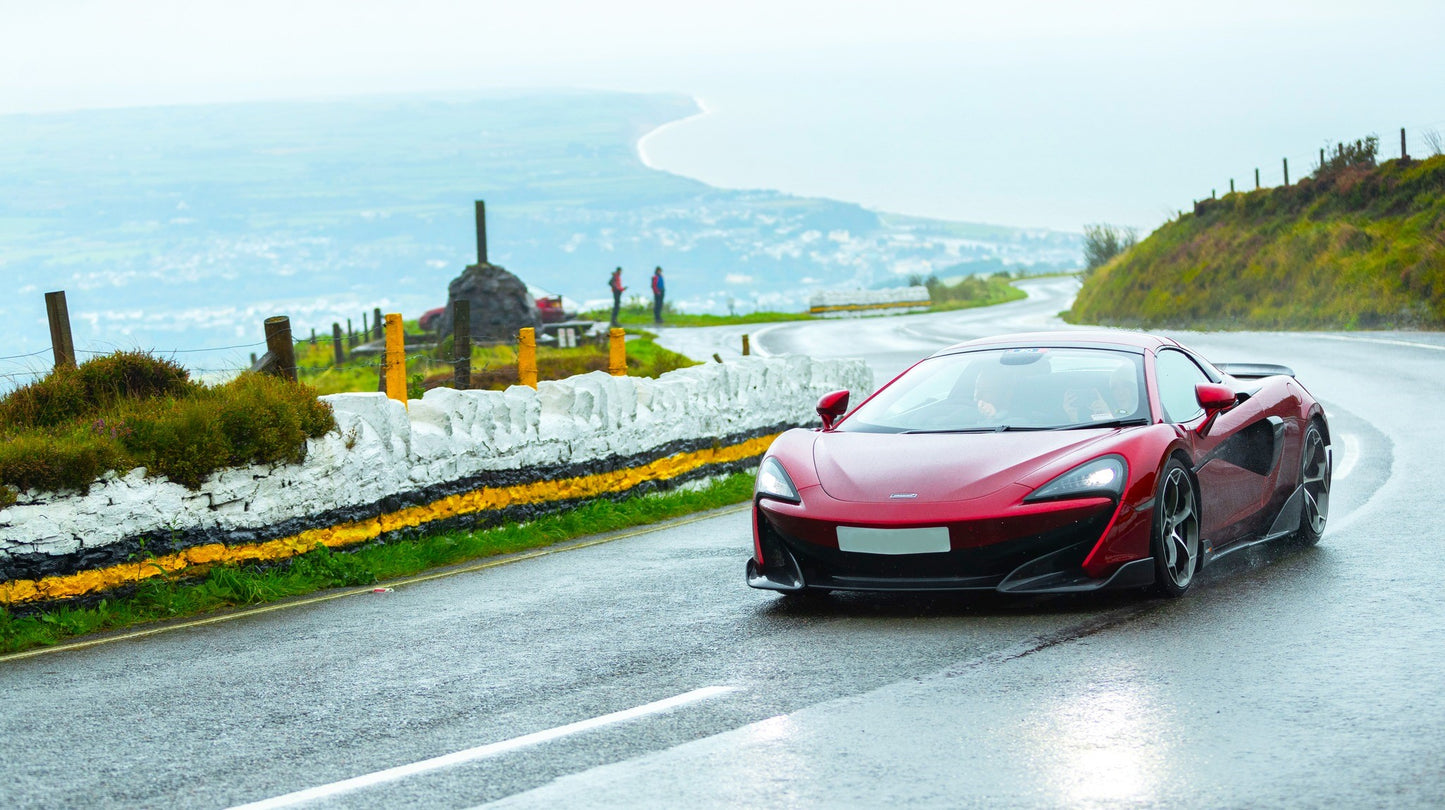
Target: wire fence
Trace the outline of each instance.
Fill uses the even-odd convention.
[[[1233,192],[1248,192],[1256,189],[1291,185],[1318,172],[1322,166],[1321,155],[1328,160],[1336,144],[1353,142],[1357,138],[1371,136],[1379,138],[1378,161],[1383,161],[1407,156],[1413,159],[1423,159],[1445,153],[1445,119],[1375,132],[1363,133],[1347,138],[1322,140],[1319,146],[1310,151],[1293,150],[1276,158],[1253,166],[1240,175],[1226,177],[1219,187],[1210,189],[1210,194],[1199,199],[1209,199]],[[1404,131],[1404,150],[1398,136]]]
[[[363,314],[361,330],[351,329],[351,321],[334,323],[329,334],[312,329],[309,337],[292,335],[296,369],[305,378],[334,370],[343,374],[376,374],[380,387],[380,376],[385,366],[385,350],[377,345],[382,339],[376,326]],[[269,345],[266,340],[221,345],[141,350],[152,356],[164,359],[192,358],[183,364],[193,377],[214,385],[257,367]],[[0,356],[0,394],[32,383],[48,375],[54,368],[55,346],[48,345],[43,348]],[[409,379],[421,374],[430,377],[455,371],[457,360],[438,357],[430,351],[437,343],[427,342],[418,345],[407,340],[406,367]],[[139,348],[101,342],[70,350],[77,362]],[[472,373],[482,373],[508,362],[472,358]],[[517,360],[515,341],[487,341],[472,338],[473,349],[490,345],[504,345],[513,348],[511,363]],[[64,341],[69,342],[69,324],[66,316]],[[250,358],[235,355],[223,356],[227,353],[248,352]],[[323,349],[325,360],[317,356]]]

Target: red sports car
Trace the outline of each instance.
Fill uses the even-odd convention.
[[[791,593],[843,590],[935,590],[992,589],[1013,594],[1150,587],[1167,596],[1182,596],[1202,567],[1223,554],[1264,541],[1287,538],[1306,545],[1319,540],[1328,514],[1332,443],[1324,410],[1286,367],[1255,364],[1213,364],[1171,339],[1127,332],[1059,332],[1004,336],[954,345],[914,365],[847,414],[848,391],[835,392],[819,400],[822,430],[790,429],[772,444],[759,468],[753,507],[754,556],[746,566],[749,586]]]

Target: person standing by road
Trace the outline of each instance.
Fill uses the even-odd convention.
[[[611,321],[611,326],[615,328],[620,326],[619,320],[622,295],[626,288],[622,283],[622,267],[617,267],[612,274],[610,280],[609,285],[613,295],[614,300]]]
[[[654,324],[661,325],[663,321],[662,315],[664,302],[665,290],[665,285],[662,268],[659,265],[655,270],[654,274],[651,280],[651,286],[654,299]]]

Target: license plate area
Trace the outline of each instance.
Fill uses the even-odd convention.
[[[838,547],[841,551],[859,553],[891,555],[919,554],[948,552],[950,548],[949,533],[947,527],[929,527],[888,529],[842,526],[837,526]]]

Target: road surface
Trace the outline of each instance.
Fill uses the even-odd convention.
[[[133,639],[0,661],[1,802],[5,807],[264,806],[793,806],[1190,807],[1439,806],[1445,793],[1445,611],[1436,595],[1445,575],[1437,475],[1444,445],[1430,423],[1445,397],[1445,339],[1432,334],[1210,334],[1179,335],[1214,360],[1285,362],[1327,406],[1336,438],[1336,484],[1329,528],[1315,549],[1242,551],[1211,568],[1184,600],[1166,601],[1113,593],[1068,598],[838,594],[799,605],[743,586],[742,568],[751,544],[745,510],[727,509],[500,566]],[[985,310],[833,322],[665,331],[663,342],[699,357],[736,352],[743,331],[761,352],[866,357],[881,382],[925,354],[957,340],[1020,329],[1059,328],[1072,280],[1032,281],[1028,300]]]

